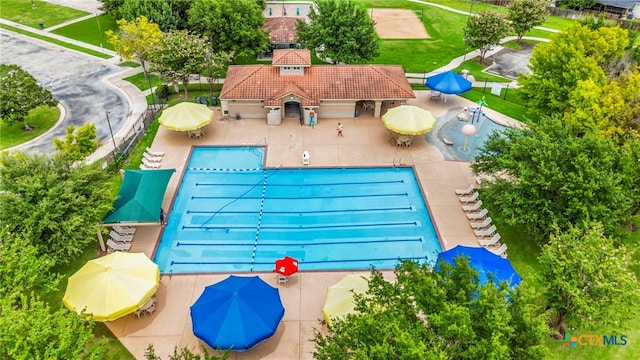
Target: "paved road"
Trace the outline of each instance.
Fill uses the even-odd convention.
[[[0,55],[0,62],[4,64],[17,64],[36,78],[39,83],[52,92],[53,96],[66,108],[67,116],[57,127],[34,144],[27,144],[19,149],[28,152],[38,151],[53,152],[52,140],[56,137],[64,137],[68,125],[80,126],[86,123],[95,123],[99,139],[104,143],[111,141],[109,130],[104,111],[112,112],[109,116],[114,134],[122,127],[130,110],[128,101],[124,94],[117,89],[105,83],[103,79],[125,70],[117,65],[76,51],[65,49],[31,38],[0,29],[0,41],[2,48]]]

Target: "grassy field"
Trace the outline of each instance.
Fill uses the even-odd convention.
[[[380,40],[380,56],[372,61],[376,64],[401,64],[406,72],[413,73],[430,72],[449,63],[453,59],[465,53],[461,23],[465,22],[466,16],[434,7],[429,7],[422,13],[422,21],[430,37],[429,39],[414,39]]]
[[[483,92],[483,88],[473,88],[472,91],[459,95],[467,99],[475,102],[479,100],[484,96],[487,103],[487,107],[493,110],[508,116],[526,124],[531,124],[539,121],[539,116],[529,111],[523,102],[518,96],[516,90],[503,88],[501,92],[501,96],[494,95],[490,93],[490,88],[487,88],[485,92]],[[508,101],[504,99],[506,93]]]
[[[124,80],[130,82],[138,88],[143,91],[149,89],[149,81],[145,77],[143,72],[131,76],[123,79]],[[150,73],[150,82],[153,87],[162,85],[162,82],[158,76]]]
[[[105,33],[109,30],[117,31],[118,27],[116,21],[111,15],[100,15],[95,17],[78,22],[52,31],[52,33],[70,38],[97,46],[101,45],[106,49],[111,50],[115,49],[107,40]]]
[[[67,7],[52,4],[39,0],[2,0],[1,8],[2,6],[1,17],[8,20],[37,29],[39,29],[39,24],[43,24],[45,28],[60,24],[89,14],[89,13]]]
[[[0,122],[0,150],[6,149],[24,143],[37,137],[49,130],[58,120],[60,116],[60,109],[56,106],[51,107],[45,106],[41,106],[30,111],[25,122],[36,129],[26,132],[21,129],[25,126],[23,122],[17,122],[10,124],[5,124],[4,122]]]
[[[48,37],[49,36],[41,35],[27,31],[23,30],[4,24],[0,24],[0,27],[4,29],[34,38],[45,41],[52,44],[58,45],[62,47],[88,54],[93,56],[102,58],[107,59],[112,57],[112,56],[80,46]]]

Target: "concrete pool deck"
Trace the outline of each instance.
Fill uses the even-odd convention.
[[[224,119],[216,107],[216,119],[205,128],[205,136],[200,139],[189,139],[186,133],[171,131],[160,127],[152,146],[153,150],[165,152],[161,168],[175,168],[177,172],[172,177],[167,189],[163,203],[164,210],[168,210],[177,189],[191,146],[214,145],[224,146],[243,145],[267,145],[266,162],[267,167],[302,167],[302,151],[310,152],[310,167],[361,166],[391,166],[400,164],[413,166],[429,207],[431,216],[445,250],[459,245],[479,246],[454,190],[467,187],[474,180],[467,162],[445,161],[440,151],[417,135],[410,147],[397,147],[391,133],[385,128],[380,119],[375,119],[370,112],[362,112],[358,118],[320,120],[314,129],[301,125],[295,120],[286,120],[279,126],[267,126],[264,119]],[[149,344],[153,344],[157,355],[164,358],[173,353],[174,346],[187,347],[199,351],[201,342],[193,335],[189,309],[206,286],[225,278],[230,274],[202,274],[198,275],[162,275],[158,294],[158,307],[154,315],[137,318],[132,314],[106,324],[137,359],[143,359],[145,350]],[[244,352],[232,352],[230,359],[312,359],[314,329],[327,332],[320,324],[326,289],[350,272],[333,271],[329,272],[302,272],[294,275],[286,285],[278,285],[275,273],[254,273],[273,286],[279,288],[285,311],[284,318],[273,337]],[[436,117],[442,116],[452,109],[473,106],[472,102],[456,96],[450,96],[446,103],[429,101],[428,94],[416,93],[417,98],[408,102],[432,111]],[[152,256],[161,231],[159,226],[138,227],[131,250]],[[339,120],[344,126],[344,137],[336,137],[336,127]],[[513,121],[499,114],[496,121]],[[385,271],[385,277],[393,279],[393,271]]]

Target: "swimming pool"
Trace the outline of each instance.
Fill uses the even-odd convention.
[[[286,255],[299,259],[300,270],[362,270],[374,266],[378,269],[393,269],[399,258],[435,262],[441,247],[421,192],[412,168],[345,168],[263,169],[264,147],[196,147],[192,152],[155,256],[162,274],[267,271],[273,270],[275,260]]]

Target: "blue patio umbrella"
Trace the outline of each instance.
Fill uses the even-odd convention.
[[[226,350],[243,351],[251,348],[274,334],[284,314],[284,309],[279,294],[279,290],[266,283],[258,276],[248,277],[241,277],[231,275],[223,281],[207,286],[202,294],[190,308],[194,334],[212,348]]]
[[[447,71],[427,78],[425,85],[431,89],[445,94],[460,94],[471,90],[472,86],[471,82],[460,75],[452,71]]]
[[[483,247],[469,247],[459,245],[451,249],[439,253],[436,268],[441,261],[445,261],[450,264],[455,265],[454,259],[459,256],[464,256],[468,257],[470,267],[474,268],[479,274],[479,280],[481,284],[485,284],[488,280],[488,273],[492,273],[494,277],[494,281],[496,285],[503,281],[507,281],[510,287],[516,286],[521,282],[521,278],[514,269],[509,260],[495,254]]]

